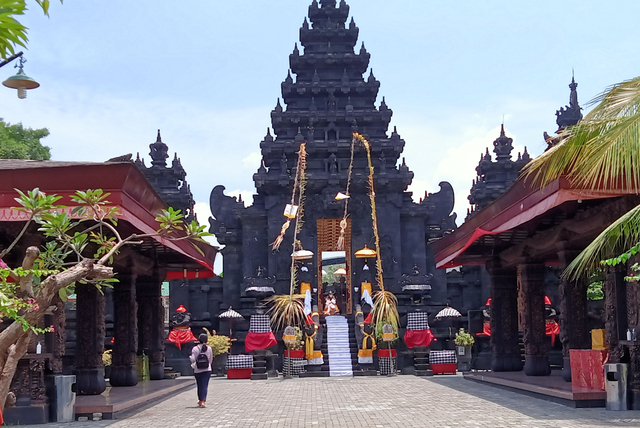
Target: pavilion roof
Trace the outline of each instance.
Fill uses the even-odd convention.
[[[14,189],[18,189],[24,192],[37,188],[46,193],[62,196],[60,204],[71,207],[75,205],[69,198],[78,190],[99,189],[109,193],[107,200],[120,209],[119,217],[126,222],[134,233],[153,233],[159,228],[155,216],[167,206],[140,170],[131,162],[88,162],[40,161],[0,159],[0,222],[26,221],[25,214],[12,208],[18,205],[14,199],[18,196]],[[189,241],[172,241],[159,237],[154,237],[152,241],[146,242],[142,247],[161,249],[161,267],[169,269],[189,270],[202,270],[197,277],[209,277],[213,275],[213,264],[218,248],[201,242],[196,243],[205,255],[200,254]]]
[[[557,226],[580,211],[597,204],[602,200],[632,194],[630,191],[615,189],[589,190],[575,186],[564,177],[554,181],[543,188],[526,179],[520,179],[504,194],[468,220],[452,233],[430,244],[435,251],[436,268],[450,268],[462,265],[483,265],[490,258],[496,256],[497,251],[523,243],[535,233]]]

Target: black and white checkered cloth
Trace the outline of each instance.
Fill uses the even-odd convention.
[[[283,374],[299,375],[301,371],[303,371],[304,366],[308,362],[303,358],[297,358],[289,357],[285,356],[283,363]]]
[[[455,350],[432,350],[429,355],[429,362],[431,365],[436,364],[440,364],[457,363],[457,359]]]
[[[381,375],[387,375],[391,373],[395,373],[397,369],[396,357],[379,357],[379,369]]]
[[[424,330],[429,329],[428,314],[419,312],[407,313],[407,330]]]
[[[227,369],[238,369],[253,368],[253,355],[229,355],[227,361]]]
[[[255,314],[251,315],[249,332],[256,333],[266,333],[271,332],[270,319],[268,315],[264,314]]]

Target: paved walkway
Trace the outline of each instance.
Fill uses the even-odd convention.
[[[162,402],[117,421],[95,421],[47,425],[47,427],[76,428],[120,428],[183,427],[206,428],[247,427],[291,428],[300,427],[336,428],[383,427],[475,427],[594,427],[640,426],[640,411],[615,412],[602,409],[576,409],[465,380],[458,375],[421,378],[411,376],[355,378],[313,378],[286,380],[278,379],[264,381],[232,380],[212,378],[209,389],[209,396],[206,409],[198,409],[195,388],[178,394]]]

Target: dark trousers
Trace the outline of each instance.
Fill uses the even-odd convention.
[[[194,373],[197,385],[197,393],[199,401],[206,401],[207,395],[208,386],[212,371],[205,371],[207,372]]]

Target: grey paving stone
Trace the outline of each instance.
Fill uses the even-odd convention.
[[[64,424],[48,424],[47,427],[70,428],[196,427],[201,428],[254,427],[285,428],[308,427],[328,428],[341,427],[357,428],[420,427],[458,428],[465,427],[552,427],[556,428],[640,426],[640,411],[614,412],[603,409],[573,409],[562,405],[467,381],[460,376],[435,376],[427,379],[411,376],[385,377],[275,379],[263,381],[211,379],[206,409],[198,408],[195,390],[185,391],[151,407],[140,411],[122,420],[76,422]]]

